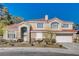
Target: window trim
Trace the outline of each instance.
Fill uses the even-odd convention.
[[[37,24],[37,28],[39,29],[43,29],[44,27],[44,23],[38,23]],[[42,26],[43,27],[38,27],[38,24],[40,25],[41,24]]]
[[[69,24],[63,24],[62,23],[62,28],[68,28],[69,28]],[[66,27],[64,26],[66,25]]]
[[[8,31],[7,35],[8,39],[15,39],[16,37],[15,31]]]
[[[59,30],[59,23],[57,22],[52,22],[51,25],[52,30]],[[53,24],[54,25],[56,26],[57,24],[57,28],[53,28]],[[57,23],[56,25],[54,24],[52,23]]]

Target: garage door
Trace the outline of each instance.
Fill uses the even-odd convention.
[[[43,34],[41,33],[36,33],[36,40],[40,40],[38,39],[42,40]]]
[[[57,35],[56,38],[56,42],[68,42],[72,43],[72,35]]]

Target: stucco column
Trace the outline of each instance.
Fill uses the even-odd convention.
[[[7,30],[6,30],[3,35],[3,39],[9,40],[8,39],[8,34]]]
[[[73,42],[75,42],[77,37],[76,33],[73,33]]]

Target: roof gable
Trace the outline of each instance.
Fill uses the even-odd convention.
[[[52,22],[56,21],[62,23],[69,23],[73,24],[73,22],[64,21],[56,17],[53,18],[48,21],[51,22]]]

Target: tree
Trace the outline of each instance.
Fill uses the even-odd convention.
[[[73,27],[75,30],[79,30],[79,24],[74,24]]]
[[[7,20],[8,21],[8,25],[16,23],[19,23],[23,21],[23,18],[14,16],[9,13],[7,8],[5,7],[1,9],[3,10],[2,11],[4,15],[2,16],[2,20]]]
[[[0,36],[3,36],[4,30],[2,29],[6,26],[6,22],[5,21],[1,21],[0,24]]]
[[[19,23],[23,21],[23,18],[19,17],[15,17],[15,23]]]
[[[51,32],[52,31],[48,31],[45,33],[44,34],[45,39],[44,39],[46,43],[46,44],[50,44],[55,43],[55,39],[54,36],[55,38],[55,33]]]
[[[4,5],[0,3],[0,8],[3,8],[4,6]]]
[[[3,28],[4,28],[8,25],[16,23],[19,23],[23,21],[24,20],[20,17],[15,17],[9,13],[7,8],[0,4],[0,36],[2,36],[4,31]]]

